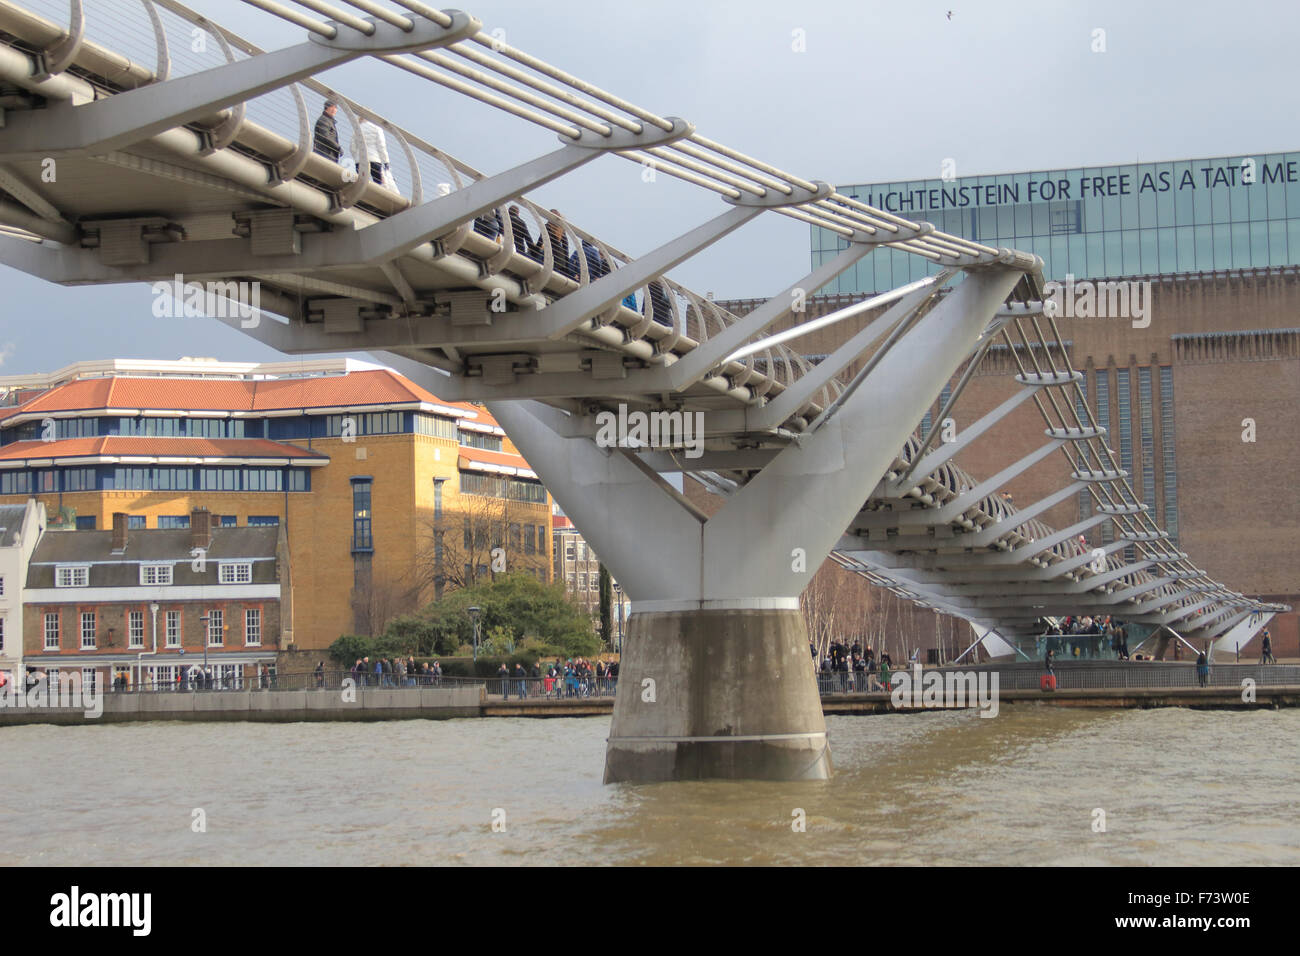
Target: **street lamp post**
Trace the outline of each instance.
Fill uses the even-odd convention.
[[[203,671],[201,675],[201,687],[206,681],[208,670],[208,647],[209,639],[208,634],[210,615],[206,613],[199,618],[202,625],[201,637],[203,648]]]

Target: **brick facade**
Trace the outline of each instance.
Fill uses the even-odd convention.
[[[1300,607],[1300,393],[1300,269],[1286,269],[1227,274],[1153,277],[1148,327],[1138,328],[1123,318],[1056,318],[1073,367],[1085,373],[1090,407],[1097,409],[1099,376],[1108,395],[1107,442],[1120,459],[1120,388],[1127,373],[1132,485],[1139,499],[1152,501],[1154,520],[1164,528],[1172,512],[1179,547],[1213,578],[1252,597]],[[1031,398],[955,459],[957,464],[977,478],[986,478],[1045,443],[1043,419]],[[952,415],[959,430],[1015,393],[1015,360],[1006,348],[990,351],[956,405]],[[1054,454],[1015,478],[1006,488],[1021,508],[1060,489],[1069,481],[1066,459]],[[827,355],[870,321],[870,314],[830,326],[794,342],[805,355]],[[1300,656],[1300,624],[1294,611],[1278,616],[1270,626],[1278,655]],[[1081,519],[1086,502],[1071,498],[1045,513],[1041,519],[1059,530]],[[853,303],[853,296],[810,297],[802,322]],[[915,642],[927,647],[936,627],[924,619],[916,626]],[[1143,436],[1143,389],[1150,387],[1149,433]],[[719,304],[743,315],[762,299]],[[1245,419],[1254,421],[1255,442],[1242,441]],[[1101,543],[1102,529],[1092,529],[1093,544]]]

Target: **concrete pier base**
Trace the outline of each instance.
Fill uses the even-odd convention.
[[[816,780],[830,777],[831,765],[825,725],[802,615],[798,610],[703,610],[632,613],[624,645],[604,774],[605,783],[711,779]]]

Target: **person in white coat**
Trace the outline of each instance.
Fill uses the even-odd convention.
[[[386,139],[383,129],[369,119],[363,118],[360,122],[361,137],[364,141],[372,182],[391,187],[390,160],[386,145]],[[360,145],[354,137],[353,150],[359,170],[361,166]]]

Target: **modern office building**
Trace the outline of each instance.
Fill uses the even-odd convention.
[[[287,530],[296,600],[292,615],[282,623],[284,648],[323,649],[342,634],[379,632],[391,617],[434,599],[444,587],[457,587],[507,566],[551,580],[550,511],[548,493],[483,407],[442,401],[389,369],[333,358],[268,364],[225,363],[208,360],[169,362],[110,361],[79,363],[50,374],[0,378],[0,505],[37,498],[48,508],[50,529],[107,529],[115,512],[126,513],[129,529],[186,529],[193,508],[208,508],[221,528],[283,525]]]
[[[839,187],[844,193],[903,217],[931,222],[939,229],[990,245],[1012,247],[1042,256],[1046,279],[1158,276],[1223,273],[1300,264],[1300,151],[1028,172]],[[890,289],[938,270],[920,257],[887,248],[875,251],[820,292],[854,294]],[[842,238],[825,229],[811,226],[812,266],[817,267],[848,246]]]
[[[1076,409],[1108,429],[1107,440],[1143,504],[1202,569],[1252,597],[1300,606],[1300,405],[1300,153],[1283,153],[840,187],[861,200],[994,246],[1011,246],[1043,256],[1045,278],[1064,284],[1056,294],[1066,302],[1052,319],[1020,320],[1032,339],[1034,322],[1055,322],[1072,366],[1083,372],[1087,406]],[[880,247],[808,301],[807,310],[775,328],[824,315],[931,272],[919,258]],[[957,459],[975,477],[988,478],[1042,444],[1044,423],[1032,401],[1019,407]],[[957,430],[995,408],[1017,388],[1012,377],[1035,358],[998,342],[989,350],[953,409]],[[1015,478],[1007,488],[1018,506],[1041,500],[1067,483],[1067,461],[1056,454]],[[814,362],[833,351],[879,314],[871,313],[825,327],[791,343]],[[1091,515],[1094,503],[1086,490],[1041,515],[1048,524],[1062,529]],[[1280,616],[1271,628],[1280,654],[1300,655],[1300,628],[1295,611]],[[846,246],[834,233],[812,229],[811,265],[819,266]],[[926,432],[965,368],[957,374],[917,427]],[[1107,520],[1091,530],[1093,547],[1113,541],[1113,525]],[[1112,294],[1105,281],[1128,300],[1125,309],[1099,308]],[[745,313],[764,300],[719,302],[733,312]],[[1091,289],[1092,307],[1075,308],[1084,289]],[[919,644],[935,629],[923,621],[916,630]]]

